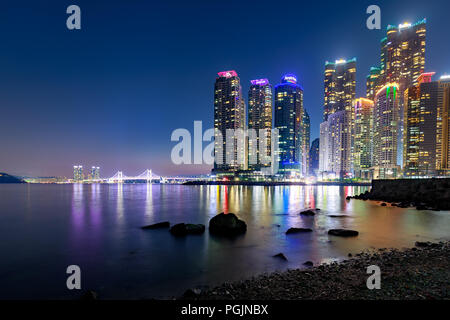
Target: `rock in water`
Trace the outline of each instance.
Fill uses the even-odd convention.
[[[162,222],[149,225],[141,227],[141,229],[152,229],[169,228],[170,226],[170,222],[169,222],[165,221],[167,222]]]
[[[313,262],[311,261],[306,261],[306,262],[302,264],[309,267],[311,267],[313,266]]]
[[[308,232],[312,232],[312,229],[308,228],[289,228],[286,232],[286,234],[304,233]]]
[[[205,230],[205,226],[201,224],[187,224],[181,223],[173,226],[170,229],[171,234],[175,236],[185,236],[189,234],[202,234]]]
[[[186,224],[186,228],[187,234],[200,234],[204,233],[205,229],[205,226],[202,224]]]
[[[223,235],[228,236],[234,235],[241,234],[246,232],[247,227],[245,222],[237,218],[236,214],[230,213],[226,214],[224,213],[220,213],[211,219],[209,223],[209,230],[211,234]]]
[[[282,259],[282,260],[286,261],[288,260],[284,254],[283,253],[279,253],[273,256],[273,257]]]
[[[175,225],[170,228],[170,233],[175,236],[183,236],[187,235],[186,226],[184,223],[180,223]]]
[[[338,229],[330,229],[328,232],[329,235],[331,235],[345,237],[351,237],[358,236],[359,234],[359,232],[354,230]]]
[[[308,210],[300,212],[301,215],[310,216],[314,216],[315,214],[315,212],[311,210]]]

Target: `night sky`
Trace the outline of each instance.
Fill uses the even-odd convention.
[[[325,60],[357,57],[357,96],[365,96],[365,78],[370,67],[379,63],[381,37],[385,36],[387,25],[427,18],[426,70],[437,72],[437,76],[450,72],[449,1],[244,1],[146,1],[142,0],[104,1],[21,1],[1,2],[0,18],[1,38],[0,61],[0,171],[21,175],[44,176],[72,176],[72,165],[101,166],[101,176],[109,176],[122,169],[126,175],[136,175],[148,168],[161,175],[207,173],[211,167],[190,165],[176,166],[171,163],[170,152],[175,143],[170,141],[171,132],[179,127],[193,131],[193,121],[202,119],[204,129],[213,127],[213,88],[217,71],[236,70],[241,78],[245,100],[251,79],[268,78],[274,86],[284,73],[295,73],[303,87],[305,106],[311,117],[311,141],[318,136],[323,104],[323,73]],[[72,4],[80,5],[82,15],[82,30],[74,31],[66,29],[66,7]],[[366,7],[374,3],[381,7],[382,30],[366,29]]]

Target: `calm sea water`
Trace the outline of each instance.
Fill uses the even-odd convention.
[[[0,185],[0,299],[64,299],[77,297],[80,293],[66,290],[66,267],[73,264],[80,266],[82,274],[82,289],[95,289],[103,299],[166,297],[182,294],[187,288],[216,285],[223,282],[246,278],[261,273],[300,267],[308,260],[318,263],[345,258],[348,254],[383,247],[410,247],[417,241],[436,241],[450,239],[450,212],[437,212],[379,206],[376,202],[355,200],[345,201],[346,196],[364,192],[368,187],[310,186],[285,186],[273,187],[251,186],[198,186],[127,184],[123,185]],[[223,211],[235,213],[248,224],[248,229],[245,235],[232,240],[214,237],[207,232],[203,235],[174,239],[167,230],[140,230],[141,226],[162,221],[208,224],[210,218]],[[326,231],[331,228],[351,228],[361,232],[357,238],[346,239],[328,236]],[[312,233],[285,236],[285,231],[291,227],[306,227],[314,229]],[[323,210],[314,217],[299,216],[300,210],[314,206]],[[271,256],[282,251],[290,261],[284,262]],[[337,214],[346,214],[346,218],[328,217]]]

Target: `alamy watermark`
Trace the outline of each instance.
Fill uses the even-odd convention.
[[[171,149],[171,161],[177,165],[183,164],[232,165],[254,165],[259,164],[264,166],[277,165],[275,159],[278,154],[279,134],[278,129],[227,129],[211,128],[203,131],[202,121],[194,121],[194,125],[193,136],[188,129],[182,128],[178,128],[171,133],[171,142],[179,142]]]

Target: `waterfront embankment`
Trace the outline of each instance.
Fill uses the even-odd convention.
[[[372,200],[389,202],[401,207],[405,207],[414,206],[418,209],[445,210],[450,210],[450,178],[436,179],[432,179],[408,179],[386,180],[372,180],[372,189],[363,194],[348,198],[364,200]]]
[[[404,299],[450,299],[450,246],[450,242],[429,243],[418,242],[414,248],[402,250],[390,249],[381,249],[377,251],[362,253],[339,263],[335,262],[305,269],[297,269],[257,276],[245,281],[224,284],[206,291],[188,290],[181,299],[212,300],[220,299],[243,300],[253,299],[270,300],[287,300],[307,299],[320,300],[387,299],[391,300]],[[366,268],[372,265],[378,266],[381,271],[381,289],[368,290],[367,281],[369,275]]]
[[[303,182],[283,181],[222,181],[214,181],[201,180],[197,181],[189,181],[182,184],[185,185],[233,185],[256,186],[297,186],[310,185],[317,186],[321,185],[326,186],[371,186],[371,182],[323,182],[309,183],[307,184]]]

